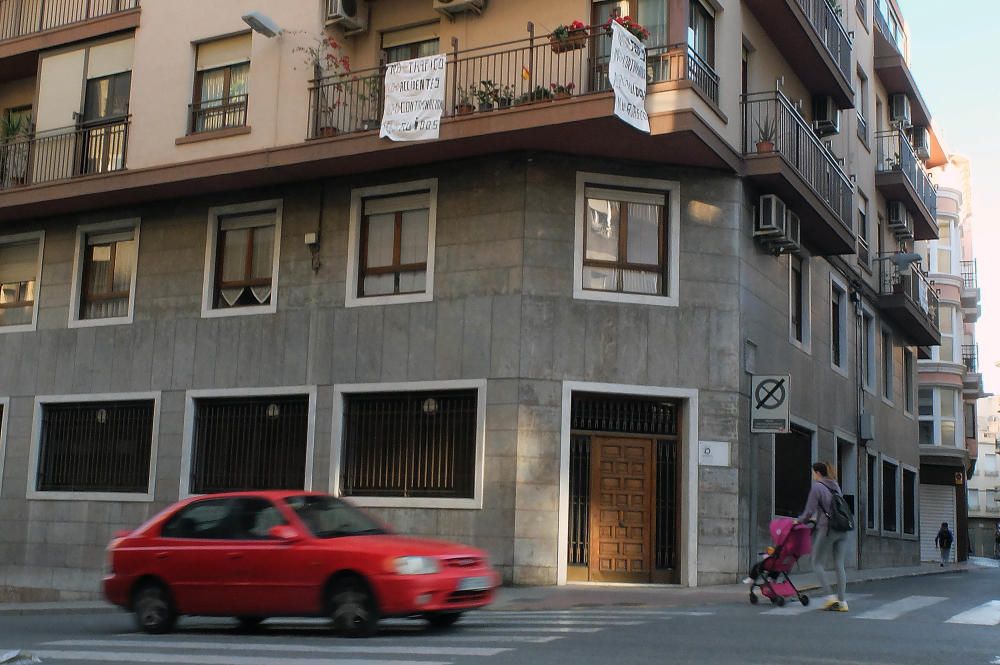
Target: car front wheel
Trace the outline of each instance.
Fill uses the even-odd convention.
[[[367,585],[360,579],[351,578],[337,583],[332,590],[329,603],[331,620],[335,632],[346,637],[367,637],[375,634],[377,630],[378,612],[374,597]]]
[[[460,618],[463,613],[457,612],[450,613],[431,613],[424,616],[432,628],[439,629],[443,629],[453,626]]]
[[[168,590],[163,584],[155,582],[144,583],[136,592],[133,607],[137,626],[142,630],[151,634],[162,634],[170,632],[176,624],[177,614]]]

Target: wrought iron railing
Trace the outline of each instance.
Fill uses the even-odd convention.
[[[933,282],[929,280],[926,274],[913,265],[902,269],[890,260],[885,260],[881,262],[881,293],[885,295],[905,295],[922,312],[925,317],[935,328],[939,328],[939,297]]]
[[[961,349],[963,362],[969,372],[974,373],[978,373],[978,344],[973,344],[969,345],[962,345]]]
[[[224,99],[211,100],[189,105],[189,123],[188,133],[193,134],[245,126],[247,121],[248,96],[244,94]]]
[[[876,173],[882,173],[901,172],[911,184],[916,192],[918,197],[932,218],[936,218],[936,191],[923,164],[917,157],[909,141],[901,129],[895,128],[876,133],[877,153]]]
[[[456,49],[446,55],[446,86],[444,116],[449,117],[506,109],[510,107],[607,92],[611,89],[608,77],[611,36],[604,26],[594,26],[562,43],[548,35],[463,50]],[[356,71],[345,75],[325,77],[313,81],[310,88],[310,116],[309,139],[375,129],[380,124],[384,103],[384,67]],[[647,82],[689,81],[714,103],[718,103],[719,77],[712,67],[685,44],[651,46],[647,48]]]
[[[130,120],[126,117],[120,120],[78,128],[67,128],[41,132],[0,143],[0,190],[84,176],[108,173],[126,169],[128,136]]]
[[[743,99],[742,151],[744,155],[774,153],[780,155],[805,181],[809,186],[829,207],[843,226],[852,231],[853,185],[835,157],[819,139],[788,98],[779,91],[746,94]]]
[[[8,40],[73,24],[138,8],[140,0],[0,0],[0,41]]]
[[[976,260],[969,260],[967,261],[961,261],[961,271],[964,287],[967,289],[978,289],[978,276]]]
[[[827,0],[796,0],[821,39],[843,75],[848,81],[852,81],[851,70],[851,39],[840,18],[835,12]]]

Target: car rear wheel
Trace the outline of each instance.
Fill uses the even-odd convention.
[[[350,578],[337,583],[332,590],[329,606],[331,619],[334,631],[340,635],[353,638],[371,636],[377,632],[378,612],[374,597],[367,585],[362,580],[355,578]]]
[[[141,630],[151,634],[162,634],[170,632],[176,623],[177,615],[169,591],[162,583],[154,582],[148,582],[139,587],[135,594],[133,605],[134,613],[137,625]]]
[[[424,616],[432,628],[439,629],[445,629],[455,624],[460,618],[462,616],[462,612],[454,612],[450,613],[431,613]]]
[[[255,616],[239,616],[237,619],[241,631],[254,631],[259,629],[264,619],[263,617]]]

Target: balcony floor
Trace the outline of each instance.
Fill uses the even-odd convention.
[[[902,171],[884,171],[876,173],[875,183],[878,190],[889,200],[896,200],[903,201],[908,210],[912,213],[914,221],[914,239],[919,240],[930,240],[937,239],[938,235],[937,221],[926,208],[916,190]]]
[[[905,333],[911,343],[919,347],[928,346],[939,346],[941,342],[940,332],[933,323],[907,295],[900,293],[895,294],[883,294],[878,297],[878,304],[883,314],[893,320]]]

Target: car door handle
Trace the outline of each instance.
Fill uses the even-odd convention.
[[[164,560],[168,558],[168,553],[164,552],[160,552],[156,553],[155,558],[159,560]]]
[[[242,557],[244,556],[240,553],[232,552],[227,554],[227,558],[231,560],[236,560],[244,558]]]

